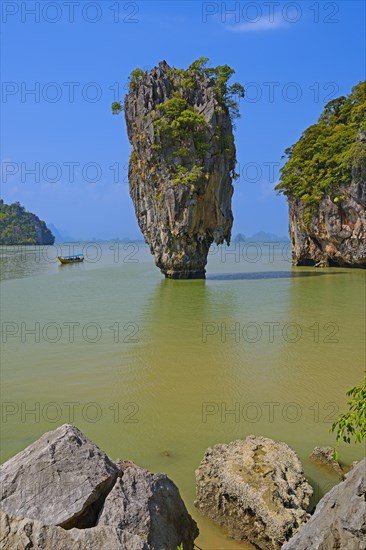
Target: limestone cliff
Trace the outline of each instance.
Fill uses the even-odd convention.
[[[351,182],[349,186],[340,188],[341,193],[345,197],[341,204],[335,204],[329,195],[319,203],[318,212],[312,216],[310,223],[306,225],[304,221],[304,208],[299,199],[289,199],[289,227],[292,244],[292,257],[294,265],[338,266],[366,268],[366,178],[363,183]]]
[[[366,88],[366,83],[361,83],[353,89],[351,96],[335,99],[327,105],[317,124],[308,128],[298,142],[286,152],[290,158],[282,169],[281,182],[276,188],[286,194],[289,207],[289,228],[292,244],[292,258],[294,265],[366,267]]]
[[[200,60],[190,66],[188,70],[173,69],[164,61],[148,72],[137,70],[132,73],[129,92],[125,99],[124,108],[128,134],[132,150],[129,165],[129,187],[139,225],[155,259],[155,263],[168,278],[204,278],[209,247],[213,243],[230,242],[233,217],[231,208],[232,186],[236,158],[230,109],[235,103],[230,96],[230,89],[225,83],[234,71],[226,66],[206,70]],[[238,85],[234,85],[233,93],[238,93]]]

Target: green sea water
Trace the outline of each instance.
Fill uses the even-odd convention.
[[[130,459],[149,470],[166,472],[178,486],[188,508],[202,531],[196,543],[205,550],[251,548],[228,538],[225,531],[199,515],[194,508],[195,472],[207,447],[256,434],[287,442],[299,454],[314,492],[315,503],[338,479],[308,459],[315,445],[334,445],[334,435],[329,433],[330,424],[346,406],[345,390],[361,382],[365,363],[365,270],[293,268],[289,261],[289,246],[283,243],[271,246],[260,243],[210,251],[206,281],[185,281],[165,280],[155,266],[147,247],[141,243],[119,243],[83,244],[73,250],[62,248],[62,254],[84,251],[86,258],[83,264],[58,266],[54,247],[3,248],[1,252],[2,281],[1,286],[2,340],[1,392],[2,404],[1,461],[7,459],[34,441],[43,433],[67,422],[75,424],[113,458]],[[365,447],[340,445],[341,461],[349,463],[364,456]]]

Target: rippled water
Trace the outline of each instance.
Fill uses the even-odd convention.
[[[176,482],[191,513],[199,524],[201,534],[197,542],[204,550],[252,548],[228,539],[224,531],[196,513],[194,506],[194,472],[208,446],[258,434],[286,442],[298,452],[317,499],[338,480],[309,461],[308,456],[315,445],[333,445],[335,436],[329,433],[329,425],[345,407],[345,390],[361,382],[365,358],[365,272],[361,270],[292,268],[288,260],[288,245],[281,243],[273,247],[258,243],[210,251],[206,281],[166,281],[155,267],[147,247],[141,243],[97,243],[74,248],[3,248],[1,254],[2,280],[2,388],[3,414],[1,459],[5,460],[32,442],[44,432],[66,422],[74,423],[112,457],[130,459],[151,470],[165,472]],[[87,260],[82,264],[59,266],[55,258],[57,254],[79,252],[84,248]],[[361,458],[363,449],[355,446],[341,446],[340,457],[346,462]]]

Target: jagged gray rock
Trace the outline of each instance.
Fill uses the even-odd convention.
[[[65,425],[43,435],[40,439],[1,466],[0,473],[1,496],[0,501],[1,523],[0,545],[4,550],[16,548],[36,548],[40,550],[81,550],[93,548],[105,548],[109,550],[164,550],[177,547],[183,542],[185,550],[193,550],[194,540],[198,535],[197,525],[188,513],[177,488],[172,481],[163,474],[153,474],[127,461],[114,462],[73,425]]]
[[[302,466],[295,452],[284,443],[279,443],[267,438],[256,436],[249,436],[244,440],[239,440],[226,444],[220,444],[208,449],[196,473],[196,505],[200,512],[227,528],[230,536],[238,540],[250,542],[260,549],[271,550],[279,549],[308,518],[307,509],[312,489],[305,479]]]
[[[150,546],[145,543],[140,537],[126,530],[122,530],[108,526],[99,526],[86,529],[80,529],[74,528],[67,530],[57,526],[45,525],[36,520],[28,518],[18,518],[4,512],[0,511],[0,546],[2,550],[26,550],[30,549],[41,550],[92,550],[96,549],[115,550],[151,550]]]
[[[128,461],[119,463],[123,473],[107,497],[104,504],[98,520],[98,525],[109,525],[117,527],[123,530],[127,528],[132,532],[154,548],[171,548],[176,549],[182,542],[184,549],[191,550],[194,546],[194,540],[198,535],[198,530],[194,521],[187,518],[187,511],[175,485],[165,474],[152,474]]]
[[[53,431],[45,433],[42,437],[0,467],[0,509],[16,516],[37,519],[45,525],[59,525],[67,529],[74,527],[88,527],[95,524],[96,516],[95,508],[98,508],[99,502],[112,488],[120,472],[119,468],[92,442],[79,430],[74,426],[65,424]]]
[[[305,525],[301,527],[294,537],[283,546],[283,550],[364,550],[366,546],[366,458],[360,462],[346,475],[346,479],[331,489],[319,502],[313,515]]]
[[[190,77],[191,86],[184,85],[184,79],[164,61],[149,72],[145,73],[134,83],[125,99],[124,107],[128,135],[132,149],[129,165],[129,187],[139,225],[155,259],[155,263],[168,278],[204,278],[209,248],[212,243],[221,244],[225,241],[230,242],[233,219],[231,207],[231,198],[233,193],[232,178],[235,166],[235,148],[231,121],[227,108],[220,106],[213,79],[204,74],[197,74]],[[185,133],[184,138],[172,138],[163,142],[155,122],[161,115],[161,105],[168,100],[178,96],[186,102],[187,108],[203,116],[206,124],[198,144],[198,131],[193,129]],[[183,178],[184,182],[175,181],[181,165],[192,177],[196,166],[200,172],[197,177]]]

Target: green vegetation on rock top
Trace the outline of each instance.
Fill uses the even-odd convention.
[[[219,104],[228,110],[231,120],[233,120],[240,117],[238,100],[234,98],[244,98],[245,93],[244,88],[240,83],[234,83],[230,85],[227,83],[236,71],[227,65],[222,65],[215,67],[207,67],[209,59],[205,57],[200,57],[189,66],[187,70],[179,69],[172,69],[172,76],[179,77],[184,88],[195,88],[195,78],[205,75],[214,81],[214,88]]]
[[[196,84],[196,79],[206,75],[214,81],[214,87],[219,104],[228,109],[229,114],[232,121],[240,117],[238,100],[234,97],[243,98],[245,93],[244,88],[240,83],[234,83],[229,86],[228,82],[235,71],[227,65],[222,65],[215,67],[207,67],[209,59],[204,57],[200,57],[189,66],[188,69],[176,69],[172,68],[168,73],[169,78],[170,78],[185,89],[194,89]],[[136,68],[129,77],[129,91],[137,89],[139,80],[147,73],[140,68]],[[116,101],[112,103],[112,114],[119,114],[123,109],[121,102]]]
[[[158,105],[158,113],[160,117],[153,120],[155,130],[161,142],[154,147],[158,149],[164,148],[168,149],[171,143],[175,142],[177,146],[173,154],[185,160],[190,154],[189,146],[191,138],[198,156],[202,161],[208,146],[205,142],[205,133],[207,124],[203,116],[195,111],[184,99],[174,97],[162,104]]]
[[[197,181],[207,176],[204,169],[206,156],[210,148],[210,141],[214,139],[215,151],[225,155],[232,167],[231,172],[232,179],[236,177],[234,168],[236,160],[234,140],[231,126],[226,123],[223,114],[230,118],[231,122],[240,116],[238,99],[244,96],[244,87],[238,83],[227,84],[235,71],[227,65],[215,67],[207,67],[208,58],[202,57],[195,61],[186,69],[177,69],[166,66],[166,76],[169,81],[165,83],[168,92],[164,102],[157,104],[150,114],[154,130],[155,139],[151,149],[156,152],[158,157],[164,156],[171,168],[171,181],[176,184],[182,184],[189,185],[193,191]],[[198,111],[194,91],[207,88],[212,90],[213,94],[212,98],[216,116],[216,124],[214,129],[210,128],[203,115]],[[129,77],[129,93],[133,92],[138,89],[140,82],[148,73],[136,68]],[[112,105],[112,114],[119,114],[123,109],[122,104],[115,101]],[[130,160],[134,170],[139,161],[136,155],[132,154]]]
[[[25,211],[25,208],[21,206],[19,202],[7,205],[0,201],[0,245],[23,245],[54,244],[54,237],[52,233],[47,227],[44,221],[42,221],[34,214]]]
[[[285,151],[288,160],[281,170],[281,180],[275,189],[293,198],[299,198],[304,204],[308,222],[312,213],[321,200],[328,194],[335,203],[341,202],[345,198],[339,193],[340,187],[350,185],[354,172],[366,168],[366,145],[356,138],[359,133],[366,131],[366,82],[361,82],[352,89],[352,93],[347,97],[343,96],[329,102],[325,108],[317,123],[309,127],[303,134],[297,143]]]

